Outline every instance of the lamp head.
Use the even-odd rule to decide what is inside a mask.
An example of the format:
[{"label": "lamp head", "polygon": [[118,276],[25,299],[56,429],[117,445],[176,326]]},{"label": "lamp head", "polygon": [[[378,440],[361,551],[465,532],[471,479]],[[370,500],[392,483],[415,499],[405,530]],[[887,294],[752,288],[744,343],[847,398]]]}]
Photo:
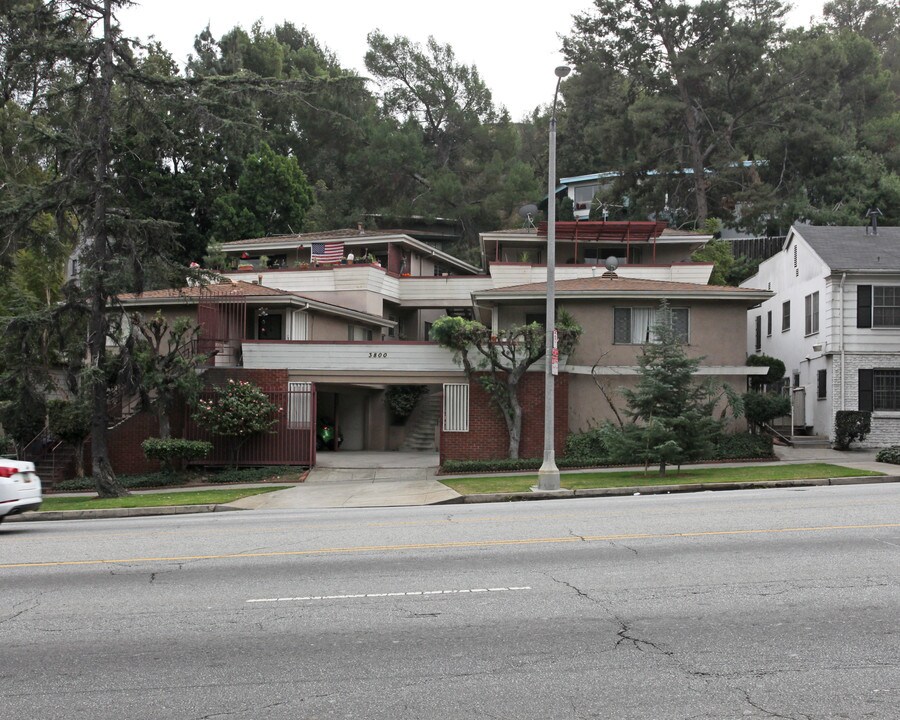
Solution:
[{"label": "lamp head", "polygon": [[555,75],[561,79],[565,77],[570,74],[571,70],[570,66],[559,66],[555,68]]}]

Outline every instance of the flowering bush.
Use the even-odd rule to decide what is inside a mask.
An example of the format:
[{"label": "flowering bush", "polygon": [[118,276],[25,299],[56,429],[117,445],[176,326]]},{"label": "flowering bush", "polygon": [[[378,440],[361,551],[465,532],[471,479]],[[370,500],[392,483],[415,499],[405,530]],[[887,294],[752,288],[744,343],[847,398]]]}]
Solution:
[{"label": "flowering bush", "polygon": [[215,398],[208,400],[202,399],[197,402],[194,412],[194,417],[199,424],[215,434],[244,439],[261,432],[271,432],[277,421],[277,415],[282,409],[271,402],[265,393],[258,387],[246,381],[236,382],[230,379],[225,385],[215,388]]}]

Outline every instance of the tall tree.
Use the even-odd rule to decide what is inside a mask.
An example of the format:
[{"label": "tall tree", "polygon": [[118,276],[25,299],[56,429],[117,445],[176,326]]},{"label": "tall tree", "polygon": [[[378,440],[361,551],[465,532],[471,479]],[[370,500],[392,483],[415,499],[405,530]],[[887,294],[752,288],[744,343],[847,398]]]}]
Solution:
[{"label": "tall tree", "polygon": [[[522,424],[522,409],[518,396],[519,384],[526,371],[545,355],[547,335],[543,325],[536,323],[512,327],[495,335],[480,322],[457,317],[444,316],[433,322],[430,337],[444,347],[453,351],[456,361],[461,364],[468,380],[477,382],[483,386],[504,419],[509,433],[509,458],[518,458]],[[556,329],[559,335],[558,347],[561,354],[568,354],[573,350],[583,329],[562,309],[558,314]]]},{"label": "tall tree", "polygon": [[302,229],[306,214],[313,202],[313,191],[295,157],[278,156],[266,143],[262,143],[259,151],[247,158],[235,192],[220,196],[215,203],[217,214],[215,229],[217,239],[222,241],[266,236],[271,234],[296,233]]},{"label": "tall tree", "polygon": [[381,86],[383,108],[408,132],[417,127],[423,154],[410,159],[424,162],[404,168],[405,175],[415,181],[413,193],[401,209],[413,214],[450,215],[462,221],[467,242],[475,244],[480,230],[497,228],[510,221],[518,207],[536,198],[540,187],[532,167],[519,159],[519,134],[505,110],[495,106],[490,92],[475,67],[458,62],[451,46],[441,44],[430,36],[424,47],[401,36],[389,38],[378,30],[368,35],[369,49],[365,57],[366,66]]},{"label": "tall tree", "polygon": [[[563,40],[566,57],[580,69],[604,68],[611,80],[619,73],[625,81],[623,98],[628,100],[626,113],[641,160],[639,166],[595,168],[634,172],[633,190],[646,189],[653,178],[670,184],[662,194],[671,193],[673,203],[687,208],[689,216],[680,220],[699,226],[719,210],[713,201],[713,182],[733,182],[734,169],[742,158],[740,138],[754,129],[761,110],[782,92],[768,72],[768,56],[777,41],[786,7],[776,0],[733,4],[723,0],[706,0],[694,5],[681,0],[594,0],[595,11],[576,16],[572,34]],[[623,160],[614,147],[608,147],[609,157],[617,163]],[[655,212],[662,210],[662,198],[657,196]]]}]

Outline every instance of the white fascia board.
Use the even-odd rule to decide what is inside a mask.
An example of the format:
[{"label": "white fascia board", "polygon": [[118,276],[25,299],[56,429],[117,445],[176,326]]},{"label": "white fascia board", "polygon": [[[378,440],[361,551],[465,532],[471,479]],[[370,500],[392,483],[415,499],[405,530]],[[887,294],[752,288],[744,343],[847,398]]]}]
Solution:
[{"label": "white fascia board", "polygon": [[[627,376],[635,376],[641,374],[639,366],[599,366],[595,368],[591,366],[567,365],[565,371],[573,374],[614,376],[618,375]],[[701,366],[692,374],[705,376],[760,375],[766,375],[769,371],[768,367],[744,366]]]},{"label": "white fascia board", "polygon": [[259,254],[264,254],[272,250],[290,250],[298,248],[311,246],[313,242],[343,242],[345,247],[373,246],[377,244],[400,243],[417,250],[426,255],[430,255],[473,274],[481,274],[480,269],[416,239],[404,234],[379,234],[348,237],[337,237],[331,240],[305,240],[301,238],[295,238],[274,240],[270,243],[248,243],[242,244],[237,241],[229,243],[225,251],[230,254],[237,252],[247,252],[252,251]]},{"label": "white fascia board", "polygon": [[[566,299],[630,299],[638,298],[660,300],[712,300],[745,301],[753,305],[771,298],[776,294],[772,291],[761,290],[757,292],[736,294],[713,292],[700,293],[687,291],[606,291],[562,291],[557,288],[555,294],[557,300]],[[483,303],[494,301],[521,301],[546,299],[546,292],[508,292],[485,291],[487,292],[473,292],[473,300]]]}]

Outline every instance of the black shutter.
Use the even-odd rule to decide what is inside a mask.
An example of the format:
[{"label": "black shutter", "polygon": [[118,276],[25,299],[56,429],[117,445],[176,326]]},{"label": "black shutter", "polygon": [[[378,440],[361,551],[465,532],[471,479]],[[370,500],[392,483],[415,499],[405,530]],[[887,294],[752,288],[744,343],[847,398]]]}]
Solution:
[{"label": "black shutter", "polygon": [[872,328],[872,285],[859,285],[857,288],[857,328]]},{"label": "black shutter", "polygon": [[873,411],[873,379],[874,371],[871,369],[858,369],[858,411]]}]

